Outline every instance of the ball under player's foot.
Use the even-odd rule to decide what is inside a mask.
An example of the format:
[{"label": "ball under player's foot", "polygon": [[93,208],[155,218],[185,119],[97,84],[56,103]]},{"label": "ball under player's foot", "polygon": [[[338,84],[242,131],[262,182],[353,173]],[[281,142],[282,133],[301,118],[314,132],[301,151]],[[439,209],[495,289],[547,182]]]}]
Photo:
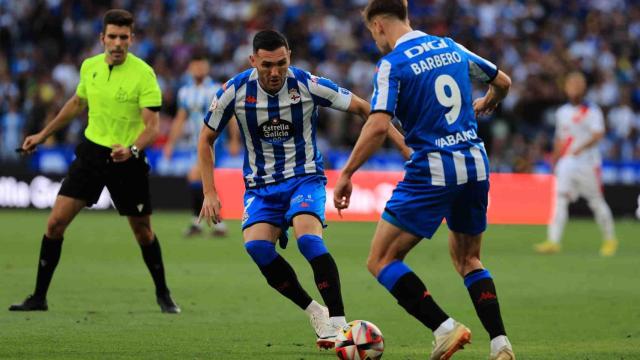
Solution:
[{"label": "ball under player's foot", "polygon": [[554,243],[550,241],[547,240],[547,241],[534,245],[534,249],[537,253],[542,254],[554,254],[560,252],[561,248],[560,244]]},{"label": "ball under player's foot", "polygon": [[157,302],[161,309],[162,313],[166,313],[177,314],[181,312],[181,310],[179,306],[175,303],[171,297],[169,292],[165,293],[157,296]]},{"label": "ball under player's foot", "polygon": [[42,299],[34,296],[30,294],[22,303],[14,304],[9,307],[9,311],[47,311],[48,307],[46,299]]},{"label": "ball under player's foot", "polygon": [[603,242],[600,249],[600,255],[604,257],[610,257],[615,255],[617,251],[618,245],[618,241],[615,239],[604,240]]},{"label": "ball under player's foot", "polygon": [[436,336],[433,345],[433,350],[430,356],[429,360],[447,360],[451,358],[456,351],[463,349],[464,345],[469,344],[471,340],[471,332],[467,327],[460,323],[454,321],[454,325],[453,329],[439,336]]}]

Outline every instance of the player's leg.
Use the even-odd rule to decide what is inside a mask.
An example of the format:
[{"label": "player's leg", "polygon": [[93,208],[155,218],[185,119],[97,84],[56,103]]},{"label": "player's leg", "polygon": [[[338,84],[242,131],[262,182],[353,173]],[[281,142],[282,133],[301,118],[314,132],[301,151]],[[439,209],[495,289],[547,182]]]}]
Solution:
[{"label": "player's leg", "polygon": [[554,194],[554,201],[555,205],[553,211],[552,219],[548,226],[547,233],[547,240],[534,246],[535,251],[542,254],[551,254],[559,252],[561,248],[561,241],[565,225],[568,219],[568,210],[569,204],[576,199],[574,175],[575,169],[570,161],[561,160],[558,164],[556,170],[556,188]]},{"label": "player's leg", "polygon": [[639,194],[637,201],[638,206],[636,210],[636,216],[639,220],[640,218],[640,196]]},{"label": "player's leg", "polygon": [[614,224],[614,220],[610,208],[606,202],[603,191],[599,167],[585,169],[585,176],[582,177],[579,186],[580,193],[587,201],[587,203],[594,215],[596,222],[600,228],[603,240],[600,252],[601,256],[611,256],[615,255],[618,246],[618,242],[615,235]]},{"label": "player's leg", "polygon": [[337,266],[332,256],[325,245],[323,238],[324,219],[326,199],[325,178],[318,176],[309,176],[294,180],[295,184],[290,194],[289,208],[285,216],[287,223],[293,225],[294,232],[299,250],[311,265],[316,285],[328,309],[335,328],[346,325],[345,315],[341,292],[340,280]]},{"label": "player's leg", "polygon": [[288,262],[276,251],[275,244],[282,231],[280,228],[265,222],[256,222],[242,230],[245,243],[245,249],[256,264],[270,286],[297,305],[301,309],[305,310],[312,304],[312,299],[302,287],[298,280],[296,273]]},{"label": "player's leg", "polygon": [[59,261],[61,253],[61,249],[65,230],[77,214],[87,203],[83,200],[77,199],[62,195],[58,195],[48,219],[46,231],[42,239],[39,258],[35,289],[33,294],[26,299],[23,303],[12,305],[9,310],[14,311],[47,310],[46,295],[55,270]]},{"label": "player's leg", "polygon": [[166,282],[165,272],[161,249],[159,242],[156,235],[151,228],[151,223],[150,215],[127,216],[129,224],[140,247],[143,259],[152,277],[155,287],[156,299],[163,313],[180,313],[181,310],[171,297],[169,289]]},{"label": "player's leg", "polygon": [[184,232],[184,237],[190,237],[200,235],[202,232],[202,225],[197,223],[204,198],[202,185],[199,168],[196,162],[191,168],[188,173],[186,178],[190,195],[192,215],[192,221],[188,228]]},{"label": "player's leg", "polygon": [[482,234],[486,229],[486,211],[488,202],[489,181],[480,182],[472,182],[459,186],[459,192],[452,203],[451,213],[447,218],[447,224],[450,230],[449,235],[449,249],[452,261],[456,270],[463,278],[476,311],[491,341],[491,359],[515,360],[511,346],[507,338],[500,311],[495,285],[489,271],[483,267],[480,257]]},{"label": "player's leg", "polygon": [[305,214],[297,214],[292,220],[299,250],[309,263],[313,271],[315,283],[328,309],[329,319],[328,323],[320,324],[317,334],[318,336],[317,345],[323,348],[333,348],[339,329],[346,325],[346,321],[342,297],[339,273],[335,261],[325,245],[322,236],[323,225],[315,215]]},{"label": "player's leg", "polygon": [[465,344],[470,341],[471,333],[465,326],[455,321],[440,308],[423,282],[403,261],[410,250],[421,241],[422,237],[402,229],[399,221],[387,212],[379,222],[373,238],[367,264],[369,270],[378,280],[396,299],[399,305],[424,325],[432,331],[436,340],[430,359],[448,359]]},{"label": "player's leg", "polygon": [[134,236],[140,247],[143,259],[149,271],[155,286],[156,298],[162,312],[171,313],[179,313],[180,309],[171,298],[166,282],[164,265],[159,241],[151,226],[151,217],[152,210],[148,178],[149,168],[143,155],[138,159],[132,158],[122,163],[112,163],[107,174],[107,186],[115,206],[121,216],[126,216]]}]

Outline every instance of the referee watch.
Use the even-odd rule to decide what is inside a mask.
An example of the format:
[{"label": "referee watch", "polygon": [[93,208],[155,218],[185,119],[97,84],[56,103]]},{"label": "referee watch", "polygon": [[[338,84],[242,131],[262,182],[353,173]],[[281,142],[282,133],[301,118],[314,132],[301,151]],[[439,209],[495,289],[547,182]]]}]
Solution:
[{"label": "referee watch", "polygon": [[135,145],[130,146],[129,149],[132,155],[135,159],[139,159],[140,153],[140,151],[138,147],[134,144]]}]

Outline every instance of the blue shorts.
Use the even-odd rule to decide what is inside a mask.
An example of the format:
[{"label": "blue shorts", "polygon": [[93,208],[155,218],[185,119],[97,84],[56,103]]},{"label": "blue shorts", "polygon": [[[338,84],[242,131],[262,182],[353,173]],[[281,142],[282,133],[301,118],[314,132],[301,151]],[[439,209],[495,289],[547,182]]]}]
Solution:
[{"label": "blue shorts", "polygon": [[309,214],[316,217],[325,226],[326,178],[321,175],[307,175],[309,176],[294,177],[272,185],[268,185],[253,189],[247,189],[244,196],[244,211],[242,219],[242,230],[256,223],[268,223],[281,228],[284,236],[294,217],[301,214]]},{"label": "blue shorts", "polygon": [[486,230],[487,220],[486,216],[488,201],[489,181],[469,182],[465,184],[448,186],[437,186],[423,183],[407,182],[403,181],[399,182],[390,199],[387,203],[382,218],[405,231],[424,238],[431,238],[438,228],[444,217],[450,230],[461,233],[472,235],[480,234]]}]

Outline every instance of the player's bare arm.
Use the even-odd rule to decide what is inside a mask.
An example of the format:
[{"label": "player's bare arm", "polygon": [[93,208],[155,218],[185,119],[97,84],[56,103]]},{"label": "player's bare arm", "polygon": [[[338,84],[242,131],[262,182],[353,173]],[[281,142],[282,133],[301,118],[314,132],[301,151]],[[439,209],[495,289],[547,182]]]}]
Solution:
[{"label": "player's bare arm", "polygon": [[221,205],[215,188],[214,179],[214,149],[213,145],[219,134],[203,124],[198,143],[198,164],[200,167],[203,186],[204,199],[200,215],[198,221],[199,222],[204,218],[210,227],[212,222],[216,224],[221,221],[220,216]]},{"label": "player's bare arm", "polygon": [[172,123],[168,139],[163,149],[163,155],[165,158],[169,158],[173,155],[174,146],[176,142],[182,134],[183,128],[187,118],[187,114],[186,110],[181,108],[178,111]]},{"label": "player's bare arm", "polygon": [[369,116],[368,120],[363,127],[361,134],[346,164],[341,173],[334,190],[334,206],[339,210],[348,208],[352,188],[351,181],[351,177],[382,145],[388,133],[392,118],[388,113],[382,112],[375,112]]},{"label": "player's bare arm", "polygon": [[[398,149],[406,160],[408,160],[412,153],[412,149],[405,145],[404,136],[394,126],[390,126],[387,134],[389,138],[392,142]],[[363,119],[367,120],[370,114],[370,104],[366,101],[354,94],[352,94],[352,99],[347,112],[360,115]]]},{"label": "player's bare arm", "polygon": [[502,71],[498,70],[498,74],[489,85],[489,88],[485,96],[477,99],[473,102],[473,106],[476,117],[491,114],[496,108],[499,103],[507,96],[511,83],[510,77]]},{"label": "player's bare arm", "polygon": [[38,145],[44,142],[49,136],[65,126],[77,115],[86,108],[87,104],[86,100],[74,94],[65,104],[55,118],[50,122],[39,132],[33,135],[27,136],[24,141],[22,147],[23,150],[28,153],[32,153]]},{"label": "player's bare arm", "polygon": [[[142,108],[142,117],[145,127],[133,144],[139,151],[151,145],[157,137],[159,133],[159,112],[151,110],[147,108]],[[133,155],[130,148],[122,145],[123,144],[113,144],[112,149],[111,156],[114,162],[122,162],[127,160]]]}]

